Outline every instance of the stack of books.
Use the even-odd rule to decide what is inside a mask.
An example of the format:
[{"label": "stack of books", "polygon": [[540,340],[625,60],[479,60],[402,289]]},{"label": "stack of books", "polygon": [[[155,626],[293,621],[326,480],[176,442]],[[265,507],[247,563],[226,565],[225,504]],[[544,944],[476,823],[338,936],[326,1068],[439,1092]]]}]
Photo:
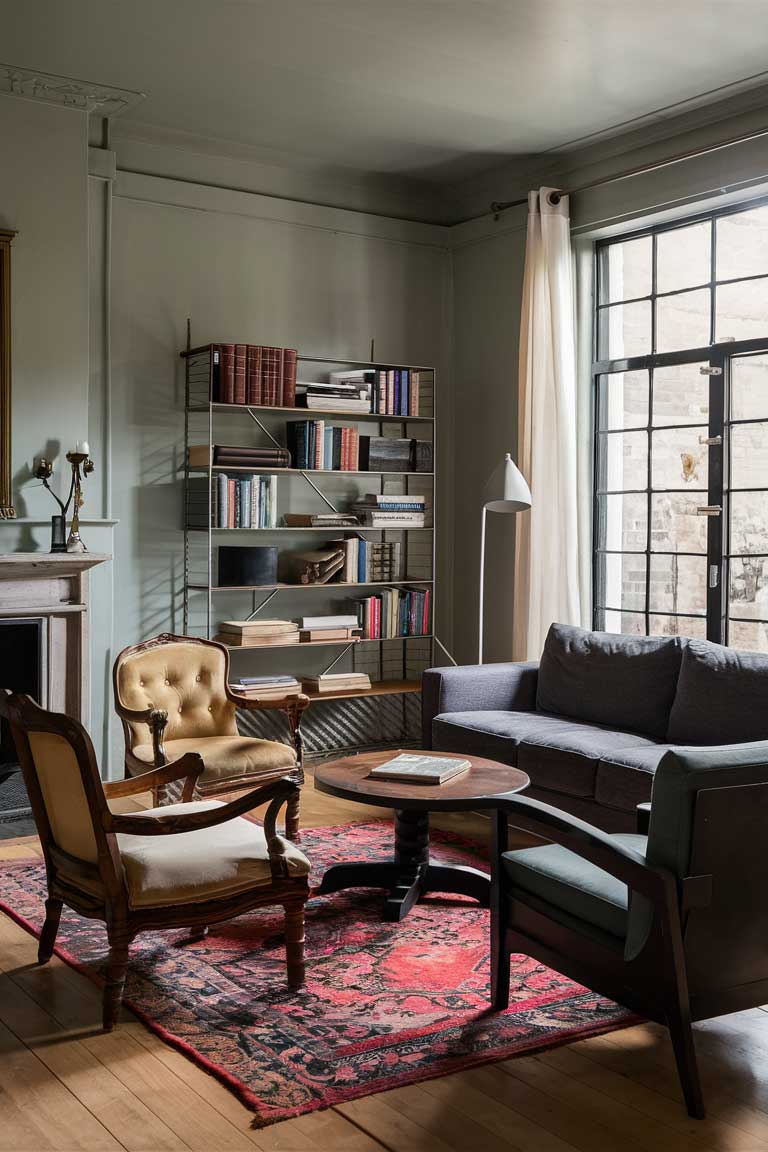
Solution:
[{"label": "stack of books", "polygon": [[328,673],[317,676],[304,677],[302,681],[303,689],[307,692],[323,695],[341,692],[365,691],[371,689],[371,682],[368,674],[351,672],[349,673]]},{"label": "stack of books", "polygon": [[429,589],[385,589],[380,593],[357,601],[359,622],[365,639],[387,639],[408,636],[425,636],[429,634],[430,605],[431,598]]},{"label": "stack of books", "polygon": [[307,470],[324,470],[357,471],[359,466],[359,452],[360,436],[356,428],[331,425],[322,420],[316,421],[292,421],[287,427],[287,439],[294,467]]},{"label": "stack of books", "polygon": [[312,514],[286,513],[283,517],[283,522],[286,527],[298,528],[305,527],[319,527],[330,529],[348,527],[358,527],[360,522],[357,516],[352,513],[324,513]]},{"label": "stack of books", "polygon": [[373,412],[382,414],[406,416],[419,416],[420,371],[406,368],[376,369],[373,391]]},{"label": "stack of books", "polygon": [[242,677],[229,685],[232,690],[251,699],[262,700],[272,700],[300,694],[302,690],[302,684],[292,676],[265,676],[263,677]]},{"label": "stack of books", "polygon": [[299,628],[295,622],[282,620],[244,620],[246,621],[230,620],[221,622],[216,640],[232,647],[257,647],[280,646],[299,643]]},{"label": "stack of books", "polygon": [[330,373],[328,382],[299,382],[296,387],[296,406],[323,411],[341,411],[366,414],[372,411],[372,395],[375,373],[371,371],[342,371]]},{"label": "stack of books", "polygon": [[247,405],[295,407],[297,352],[292,349],[244,344],[212,344],[212,401],[221,403]]},{"label": "stack of books", "polygon": [[211,486],[211,501],[209,510],[208,478],[190,478],[187,514],[188,528],[207,528],[209,512],[211,527],[216,528],[275,528],[277,524],[277,478],[272,475],[260,475],[231,477],[224,473],[218,473],[213,479]]},{"label": "stack of books", "polygon": [[363,526],[386,528],[402,527],[406,528],[425,527],[425,497],[416,495],[394,496],[367,494],[353,506]]},{"label": "stack of books", "polygon": [[357,616],[353,615],[338,615],[334,616],[304,617],[301,622],[301,641],[309,643],[314,642],[341,641],[355,642],[359,637],[360,628]]},{"label": "stack of books", "polygon": [[401,543],[397,542],[372,541],[355,537],[351,537],[338,542],[344,553],[344,565],[341,580],[348,583],[377,583],[395,581],[401,579]]},{"label": "stack of books", "polygon": [[206,468],[210,466],[245,467],[256,469],[267,468],[289,468],[291,463],[288,449],[276,447],[264,447],[213,445],[190,445],[188,452],[190,468]]}]

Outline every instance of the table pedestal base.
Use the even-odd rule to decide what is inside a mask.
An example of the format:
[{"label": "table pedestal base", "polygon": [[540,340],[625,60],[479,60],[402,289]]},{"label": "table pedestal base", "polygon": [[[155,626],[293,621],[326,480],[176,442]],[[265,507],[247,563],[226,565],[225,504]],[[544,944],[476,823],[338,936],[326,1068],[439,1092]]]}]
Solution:
[{"label": "table pedestal base", "polygon": [[485,872],[467,866],[431,863],[429,859],[429,813],[421,811],[396,811],[395,816],[395,852],[393,860],[373,862],[360,861],[334,865],[327,870],[317,891],[322,895],[353,887],[386,888],[385,920],[401,921],[422,896],[430,892],[455,893],[475,898],[483,907],[488,907],[490,898],[490,878]]}]

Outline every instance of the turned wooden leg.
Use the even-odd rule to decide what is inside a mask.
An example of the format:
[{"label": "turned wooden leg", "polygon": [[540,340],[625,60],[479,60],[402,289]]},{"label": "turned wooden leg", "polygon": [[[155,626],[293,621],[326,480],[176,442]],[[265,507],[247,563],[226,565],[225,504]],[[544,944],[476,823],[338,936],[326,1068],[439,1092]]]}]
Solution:
[{"label": "turned wooden leg", "polygon": [[304,948],[305,939],[304,930],[305,911],[303,902],[299,904],[285,904],[285,928],[286,950],[288,985],[294,990],[298,989],[303,985],[305,977]]},{"label": "turned wooden leg", "polygon": [[46,916],[43,928],[40,936],[38,952],[38,964],[44,964],[51,958],[56,940],[62,908],[62,900],[50,897],[45,901]]},{"label": "turned wooden leg", "polygon": [[103,1026],[105,1031],[111,1031],[118,1019],[123,993],[129,954],[130,937],[120,933],[116,933],[109,936],[110,948],[105,987],[103,995]]},{"label": "turned wooden leg", "polygon": [[286,837],[294,843],[300,843],[299,823],[300,819],[300,792],[289,798],[286,804]]}]

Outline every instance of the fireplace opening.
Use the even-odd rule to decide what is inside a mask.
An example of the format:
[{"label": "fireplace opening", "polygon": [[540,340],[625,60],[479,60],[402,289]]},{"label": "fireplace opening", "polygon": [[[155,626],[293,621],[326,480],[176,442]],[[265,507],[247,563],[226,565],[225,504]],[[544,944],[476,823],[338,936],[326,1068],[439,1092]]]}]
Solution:
[{"label": "fireplace opening", "polygon": [[[0,687],[28,694],[41,703],[43,690],[43,619],[0,619]],[[11,733],[5,721],[0,718],[0,820],[28,814],[30,810]]]}]

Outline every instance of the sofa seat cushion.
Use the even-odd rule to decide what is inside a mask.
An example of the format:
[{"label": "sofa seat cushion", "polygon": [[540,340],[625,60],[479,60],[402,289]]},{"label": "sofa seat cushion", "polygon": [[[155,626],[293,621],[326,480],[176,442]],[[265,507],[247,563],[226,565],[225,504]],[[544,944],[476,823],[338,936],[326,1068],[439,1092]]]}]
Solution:
[{"label": "sofa seat cushion", "polygon": [[570,717],[579,721],[638,733],[660,740],[667,739],[667,728],[681,666],[682,644],[679,638],[645,637],[588,631],[577,627],[553,624],[546,638],[538,675],[536,709],[547,713]]},{"label": "sofa seat cushion", "polygon": [[658,744],[647,747],[634,747],[622,749],[602,757],[597,767],[595,787],[595,800],[599,804],[625,812],[634,813],[638,804],[650,800],[655,772],[662,758],[671,746],[667,744]]},{"label": "sofa seat cushion", "polygon": [[633,733],[619,732],[537,712],[482,711],[449,713],[436,717],[433,723],[433,748],[482,756],[516,766],[528,774],[535,786],[579,797],[593,797],[597,764],[602,757],[620,749],[654,746],[651,740]]},{"label": "sofa seat cushion", "polygon": [[[158,836],[144,836],[120,833],[117,840],[125,872],[131,907],[140,907],[185,904],[233,895],[251,888],[272,884],[272,876],[265,835],[262,827],[247,819],[238,817],[218,825],[188,832]],[[218,801],[209,800],[168,805],[132,814],[150,819],[177,814],[205,812],[222,806]],[[307,875],[310,868],[309,860],[291,841],[283,840],[289,877],[294,878]]]},{"label": "sofa seat cushion", "polygon": [[[189,752],[196,752],[203,758],[205,769],[198,782],[202,786],[220,782],[229,778],[281,771],[290,772],[296,767],[296,756],[293,748],[282,742],[241,736],[221,736],[217,737],[202,737],[165,741],[164,746],[167,762],[174,762]],[[150,767],[153,763],[153,752],[151,744],[141,744],[131,750],[137,758],[146,762]]]},{"label": "sofa seat cushion", "polygon": [[[503,866],[513,888],[512,897],[518,892],[524,903],[525,892],[544,902],[555,912],[560,911],[569,924],[574,918],[622,939],[627,932],[628,896],[627,886],[601,869],[559,845],[547,844],[541,846],[504,853]],[[633,850],[645,858],[647,838],[636,834],[618,833],[610,837],[620,845]]]},{"label": "sofa seat cushion", "polygon": [[768,740],[768,654],[741,651],[702,640],[690,640],[685,647],[676,695],[669,721],[667,740],[678,745],[706,745],[711,746]]}]

